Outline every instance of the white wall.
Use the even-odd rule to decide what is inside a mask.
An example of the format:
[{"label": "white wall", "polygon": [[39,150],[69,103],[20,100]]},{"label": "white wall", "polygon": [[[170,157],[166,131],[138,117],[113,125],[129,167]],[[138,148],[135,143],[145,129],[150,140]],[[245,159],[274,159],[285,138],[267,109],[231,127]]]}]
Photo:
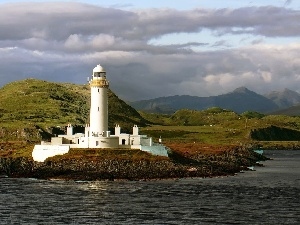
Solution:
[{"label": "white wall", "polygon": [[90,135],[91,137],[93,132],[94,133],[99,135],[104,131],[105,133],[108,129],[108,103],[107,92],[107,88],[93,87],[92,85],[91,90],[91,98],[90,119]]},{"label": "white wall", "polygon": [[117,137],[112,136],[110,137],[89,137],[89,148],[118,148],[119,146],[119,138]]},{"label": "white wall", "polygon": [[33,148],[32,156],[34,161],[42,162],[46,160],[48,157],[52,157],[56,155],[62,155],[68,153],[70,148],[68,145],[60,146],[62,145],[35,145],[34,150]]}]

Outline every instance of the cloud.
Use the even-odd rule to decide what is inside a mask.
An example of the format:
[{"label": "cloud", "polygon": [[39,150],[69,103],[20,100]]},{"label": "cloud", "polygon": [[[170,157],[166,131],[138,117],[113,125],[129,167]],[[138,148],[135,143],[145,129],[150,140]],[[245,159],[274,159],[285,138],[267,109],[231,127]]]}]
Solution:
[{"label": "cloud", "polygon": [[92,37],[85,37],[81,35],[73,34],[72,33],[67,39],[64,44],[65,49],[71,51],[77,51],[81,52],[88,51],[97,51],[106,50],[110,48],[112,48],[112,46],[115,42],[115,38],[111,35],[103,34],[96,35]]},{"label": "cloud", "polygon": [[101,34],[105,34],[126,39],[148,40],[165,34],[185,32],[197,32],[203,29],[214,29],[221,34],[228,33],[252,33],[270,36],[279,36],[300,35],[300,28],[297,22],[300,18],[299,10],[294,10],[285,8],[271,7],[248,7],[236,9],[220,9],[216,10],[198,9],[186,11],[180,11],[173,9],[152,9],[129,11],[118,9],[108,8],[80,3],[22,3],[2,4],[0,10],[0,25],[1,29],[0,36],[1,40],[9,39],[14,40],[33,38],[39,38],[51,40],[64,40],[73,34],[89,36]]},{"label": "cloud", "polygon": [[[295,90],[299,90],[297,82],[300,78],[300,44],[292,44],[270,45],[266,40],[271,37],[277,38],[284,37],[298,37],[300,33],[298,23],[300,16],[299,10],[275,7],[248,7],[233,9],[197,9],[181,11],[173,9],[157,9],[127,10],[120,8],[108,8],[80,3],[56,3],[18,3],[2,4],[0,8],[0,85],[11,81],[31,77],[47,80],[80,83],[85,83],[95,65],[101,63],[107,70],[112,90],[125,100],[147,99],[161,96],[181,94],[204,96],[222,94],[241,86],[246,86],[252,90],[262,93],[272,90],[287,87]],[[204,30],[210,30],[215,36],[214,40],[206,39],[201,37],[196,41],[187,41],[181,40],[177,43],[163,44],[151,44],[153,40],[168,34],[187,33],[194,34]],[[253,36],[248,46],[236,47],[227,39],[229,35],[242,35]]]}]

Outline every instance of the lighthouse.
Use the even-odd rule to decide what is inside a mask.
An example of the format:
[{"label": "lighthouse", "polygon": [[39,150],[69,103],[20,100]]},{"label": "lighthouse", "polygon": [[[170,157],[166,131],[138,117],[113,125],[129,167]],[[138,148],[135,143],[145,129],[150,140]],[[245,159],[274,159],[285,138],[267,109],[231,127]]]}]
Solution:
[{"label": "lighthouse", "polygon": [[93,70],[92,78],[90,82],[91,95],[90,118],[90,136],[97,137],[108,137],[108,98],[107,94],[109,83],[106,77],[106,72],[102,66],[97,65]]},{"label": "lighthouse", "polygon": [[90,148],[115,149],[139,149],[150,153],[156,155],[168,156],[166,148],[160,144],[156,145],[152,142],[152,138],[145,135],[140,135],[138,126],[134,125],[132,134],[121,133],[121,128],[117,123],[115,129],[115,134],[111,135],[108,129],[108,93],[109,83],[106,77],[106,71],[101,65],[97,65],[93,70],[91,79],[89,83],[91,96],[90,113],[90,125],[86,125],[84,133],[77,133],[73,134],[73,125],[68,124],[66,134],[61,134],[51,138],[51,142],[42,141],[40,145],[35,145],[32,154],[33,159],[36,161],[42,162],[47,158],[52,156],[65,154],[69,152],[70,148],[79,148],[86,149]]}]

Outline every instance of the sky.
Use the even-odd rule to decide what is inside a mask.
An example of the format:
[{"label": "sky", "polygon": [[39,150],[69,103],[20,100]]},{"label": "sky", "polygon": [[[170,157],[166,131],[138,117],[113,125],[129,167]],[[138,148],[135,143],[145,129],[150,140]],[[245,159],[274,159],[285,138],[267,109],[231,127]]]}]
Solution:
[{"label": "sky", "polygon": [[87,84],[87,77],[91,77],[93,68],[99,63],[106,69],[110,87],[122,100],[133,101],[173,95],[213,96],[227,93],[243,86],[260,94],[266,94],[272,91],[280,91],[286,88],[300,93],[300,1],[296,0],[154,0],[134,0],[42,1],[0,1],[0,87],[12,81],[34,78],[50,81]]}]

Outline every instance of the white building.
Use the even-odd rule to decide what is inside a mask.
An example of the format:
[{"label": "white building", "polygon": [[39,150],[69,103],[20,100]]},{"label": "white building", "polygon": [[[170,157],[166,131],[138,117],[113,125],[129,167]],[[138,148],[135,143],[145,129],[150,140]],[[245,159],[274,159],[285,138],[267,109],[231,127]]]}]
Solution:
[{"label": "white building", "polygon": [[68,152],[70,148],[109,148],[118,149],[122,148],[127,149],[138,149],[149,152],[156,155],[168,156],[166,148],[162,145],[153,143],[152,138],[145,135],[140,135],[138,126],[134,125],[132,134],[121,133],[121,126],[116,125],[115,130],[115,134],[111,135],[108,129],[108,98],[107,94],[109,83],[106,77],[106,72],[102,66],[98,65],[93,69],[92,79],[89,81],[91,92],[90,125],[85,125],[85,133],[78,133],[74,134],[72,125],[68,123],[67,130],[67,134],[63,135],[58,135],[58,137],[52,137],[50,142],[43,142],[39,145],[35,145],[32,154],[34,161],[43,161],[47,158],[56,155],[64,154]]}]

